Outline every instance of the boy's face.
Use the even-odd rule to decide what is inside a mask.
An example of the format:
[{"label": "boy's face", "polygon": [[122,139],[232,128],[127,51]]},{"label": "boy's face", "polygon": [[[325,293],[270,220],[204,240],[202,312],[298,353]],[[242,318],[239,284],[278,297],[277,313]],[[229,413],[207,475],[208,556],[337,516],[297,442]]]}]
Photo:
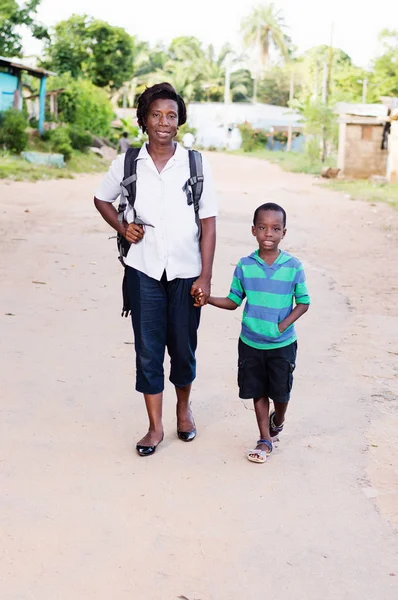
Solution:
[{"label": "boy's face", "polygon": [[261,252],[271,252],[277,250],[280,242],[286,234],[286,229],[283,225],[283,214],[279,211],[268,210],[266,211],[263,210],[258,213],[256,223],[252,228],[252,233],[256,238]]}]

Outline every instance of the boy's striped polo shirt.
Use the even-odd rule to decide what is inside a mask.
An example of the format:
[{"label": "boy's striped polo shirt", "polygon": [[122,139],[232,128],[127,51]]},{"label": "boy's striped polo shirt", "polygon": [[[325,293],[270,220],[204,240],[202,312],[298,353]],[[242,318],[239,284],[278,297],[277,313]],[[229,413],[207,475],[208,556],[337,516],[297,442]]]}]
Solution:
[{"label": "boy's striped polo shirt", "polygon": [[281,251],[274,263],[270,266],[261,259],[258,250],[249,256],[241,259],[235,269],[231,287],[228,297],[239,306],[246,299],[242,320],[241,340],[252,347],[260,349],[271,349],[286,346],[297,340],[294,324],[289,327],[281,334],[278,328],[278,323],[285,319],[291,312],[295,304],[309,304],[310,300],[306,286],[305,275],[301,262],[287,252]]}]

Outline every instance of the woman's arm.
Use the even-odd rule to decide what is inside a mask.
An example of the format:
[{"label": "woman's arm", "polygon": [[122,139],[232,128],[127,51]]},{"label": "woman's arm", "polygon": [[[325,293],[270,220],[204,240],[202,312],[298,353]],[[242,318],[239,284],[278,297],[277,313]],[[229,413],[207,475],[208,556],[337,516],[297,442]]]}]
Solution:
[{"label": "woman's arm", "polygon": [[128,242],[135,244],[141,240],[144,234],[143,226],[134,223],[128,224],[123,220],[121,224],[118,219],[118,213],[112,203],[100,200],[95,197],[94,202],[96,208],[106,222],[115,230],[126,238]]},{"label": "woman's arm", "polygon": [[201,219],[201,233],[200,248],[201,252],[202,268],[200,276],[193,284],[191,290],[191,296],[197,296],[199,288],[203,294],[204,304],[206,303],[210,295],[211,281],[213,264],[216,241],[216,217],[208,217],[210,218]]}]

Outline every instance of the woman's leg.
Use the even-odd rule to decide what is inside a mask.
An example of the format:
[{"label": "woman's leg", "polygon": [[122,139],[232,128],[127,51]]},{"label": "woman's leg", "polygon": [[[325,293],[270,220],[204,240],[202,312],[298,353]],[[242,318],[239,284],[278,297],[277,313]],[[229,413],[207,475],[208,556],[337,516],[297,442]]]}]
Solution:
[{"label": "woman's leg", "polygon": [[167,299],[164,279],[158,281],[134,269],[127,267],[127,280],[129,296],[131,304],[136,356],[136,390],[144,394],[149,423],[149,431],[137,444],[144,446],[150,446],[158,444],[163,437],[162,414],[162,401],[164,385],[164,376],[163,365],[167,332]]},{"label": "woman's leg", "polygon": [[138,443],[139,445],[148,446],[157,445],[162,440],[163,436],[162,413],[162,407],[163,393],[153,394],[155,395],[145,394],[144,395],[149,422],[148,432]]},{"label": "woman's leg", "polygon": [[168,314],[167,347],[171,361],[170,381],[175,385],[177,400],[177,431],[182,432],[191,432],[195,430],[195,426],[190,405],[190,399],[191,385],[196,376],[196,359],[195,354],[197,346],[197,332],[200,320],[200,309],[193,306],[193,300],[189,293],[195,278],[189,279],[176,279],[168,283]]},{"label": "woman's leg", "polygon": [[176,386],[177,404],[176,410],[177,418],[177,430],[180,432],[190,432],[195,430],[195,425],[190,404],[190,400],[191,384],[180,388]]}]

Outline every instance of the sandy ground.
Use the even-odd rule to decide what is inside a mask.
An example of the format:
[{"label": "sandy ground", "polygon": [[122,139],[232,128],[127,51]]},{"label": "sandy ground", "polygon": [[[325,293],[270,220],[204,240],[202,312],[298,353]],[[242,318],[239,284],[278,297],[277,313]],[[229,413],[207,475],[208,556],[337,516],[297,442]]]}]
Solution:
[{"label": "sandy ground", "polygon": [[206,308],[200,329],[199,372],[192,398],[199,434],[195,443],[185,445],[176,438],[173,391],[168,385],[165,397],[165,441],[153,457],[141,460],[132,449],[146,429],[145,410],[140,396],[134,392],[132,332],[128,321],[119,318],[121,270],[109,232],[92,207],[92,192],[101,176],[87,176],[71,181],[0,184],[1,451],[0,456],[0,600],[231,600],[361,600],[365,598],[398,599],[398,423],[397,314],[398,214],[385,206],[364,204],[326,190],[310,177],[283,173],[277,167],[252,159],[211,154],[221,202],[213,292],[226,294],[235,262],[254,249],[249,225],[254,207],[268,199],[283,204],[288,213],[288,233],[283,247],[303,260],[313,301],[311,311],[299,322],[299,356],[293,396],[283,437],[267,465],[254,465],[245,460],[245,451],[258,439],[252,406],[237,399],[236,352],[240,314]]}]

